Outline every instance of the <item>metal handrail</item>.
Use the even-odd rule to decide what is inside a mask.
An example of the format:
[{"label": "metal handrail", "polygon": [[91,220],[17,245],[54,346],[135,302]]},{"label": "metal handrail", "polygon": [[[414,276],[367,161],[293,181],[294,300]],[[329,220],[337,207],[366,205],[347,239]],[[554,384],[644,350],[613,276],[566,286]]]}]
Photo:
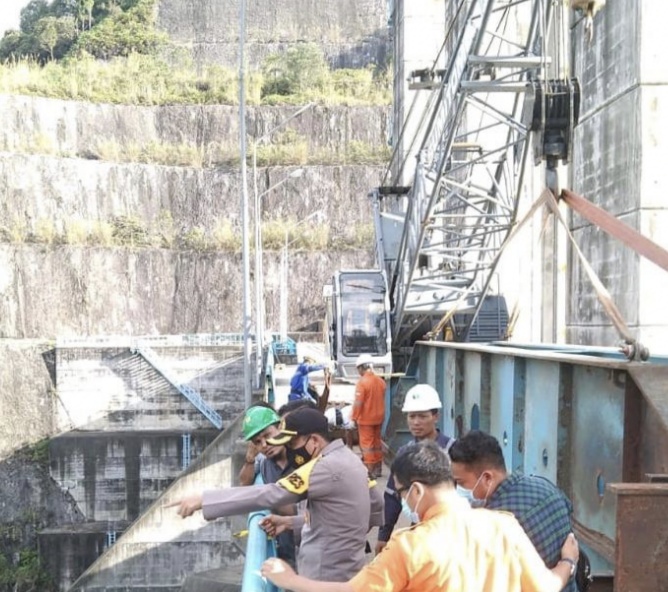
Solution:
[{"label": "metal handrail", "polygon": [[246,560],[244,565],[241,592],[278,592],[278,588],[260,575],[260,569],[262,565],[268,558],[276,557],[276,553],[275,542],[267,537],[263,529],[259,526],[259,522],[265,517],[269,515],[269,512],[265,510],[249,514],[248,519],[248,535],[246,551]]},{"label": "metal handrail", "polygon": [[[269,558],[277,556],[275,540],[269,538],[259,524],[262,519],[271,513],[267,510],[249,513],[247,524],[248,535],[246,551],[246,559],[243,572],[241,592],[281,592],[276,586],[262,577],[260,571],[262,564]],[[254,485],[261,485],[265,483],[260,473],[255,478]]]},{"label": "metal handrail", "polygon": [[182,384],[175,380],[164,367],[159,358],[150,348],[142,344],[135,344],[131,349],[131,353],[140,355],[175,388],[193,404],[217,429],[221,429],[223,424],[221,416],[203,400],[200,394],[188,385]]}]

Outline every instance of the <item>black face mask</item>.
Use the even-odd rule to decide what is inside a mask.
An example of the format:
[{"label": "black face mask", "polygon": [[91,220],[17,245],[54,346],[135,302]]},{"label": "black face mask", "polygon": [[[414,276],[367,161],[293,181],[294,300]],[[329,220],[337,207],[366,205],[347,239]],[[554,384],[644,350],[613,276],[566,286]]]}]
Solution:
[{"label": "black face mask", "polygon": [[312,454],[307,451],[306,446],[309,440],[307,439],[305,443],[301,447],[293,449],[286,446],[286,450],[287,460],[290,467],[296,469],[302,466],[313,458]]}]

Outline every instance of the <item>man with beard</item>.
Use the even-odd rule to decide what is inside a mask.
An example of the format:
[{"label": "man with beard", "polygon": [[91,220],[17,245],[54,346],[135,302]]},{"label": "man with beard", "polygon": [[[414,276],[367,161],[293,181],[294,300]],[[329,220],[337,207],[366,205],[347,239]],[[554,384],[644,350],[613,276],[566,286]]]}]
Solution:
[{"label": "man with beard", "polygon": [[[257,477],[261,477],[263,483],[274,483],[291,472],[288,462],[285,446],[277,446],[269,444],[268,440],[279,433],[278,427],[280,419],[274,409],[268,406],[258,405],[248,409],[245,415],[241,434],[248,443],[244,465],[239,474],[239,484],[245,486],[254,484]],[[294,566],[295,562],[295,542],[292,530],[287,530],[276,537],[277,556]],[[279,514],[288,516],[296,514],[295,506],[287,506],[276,510]]]}]

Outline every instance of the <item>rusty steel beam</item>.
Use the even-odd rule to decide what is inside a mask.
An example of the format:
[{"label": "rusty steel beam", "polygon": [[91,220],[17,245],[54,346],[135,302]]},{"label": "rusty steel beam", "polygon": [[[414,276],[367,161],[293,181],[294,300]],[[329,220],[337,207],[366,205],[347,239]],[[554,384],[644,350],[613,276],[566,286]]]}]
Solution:
[{"label": "rusty steel beam", "polygon": [[614,563],[615,555],[615,542],[606,535],[591,529],[574,519],[572,521],[574,534],[579,541],[584,543],[612,564]]},{"label": "rusty steel beam", "polygon": [[665,589],[668,581],[668,511],[668,485],[660,483],[619,483],[608,484],[607,488],[617,496],[614,592],[654,592]]},{"label": "rusty steel beam", "polygon": [[624,243],[636,252],[668,272],[668,252],[660,246],[637,231],[599,207],[587,200],[583,197],[568,190],[563,189],[560,196],[570,207],[590,222]]}]

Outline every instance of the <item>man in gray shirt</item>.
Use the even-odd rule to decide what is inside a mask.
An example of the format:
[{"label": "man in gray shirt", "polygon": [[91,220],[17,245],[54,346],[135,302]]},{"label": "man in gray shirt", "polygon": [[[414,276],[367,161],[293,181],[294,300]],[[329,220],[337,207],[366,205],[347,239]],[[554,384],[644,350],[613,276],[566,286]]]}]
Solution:
[{"label": "man in gray shirt", "polygon": [[179,515],[186,517],[201,509],[205,519],[210,520],[220,517],[306,501],[305,515],[282,517],[279,525],[273,516],[266,519],[266,528],[272,535],[288,527],[302,532],[297,565],[299,573],[311,579],[331,581],[347,581],[365,565],[365,545],[368,528],[382,524],[382,494],[373,482],[369,482],[366,469],[359,458],[339,440],[329,441],[327,418],[320,412],[310,408],[300,408],[280,420],[279,434],[268,442],[274,445],[285,445],[289,462],[296,470],[273,484],[208,491],[190,496],[169,505],[178,506]]}]

